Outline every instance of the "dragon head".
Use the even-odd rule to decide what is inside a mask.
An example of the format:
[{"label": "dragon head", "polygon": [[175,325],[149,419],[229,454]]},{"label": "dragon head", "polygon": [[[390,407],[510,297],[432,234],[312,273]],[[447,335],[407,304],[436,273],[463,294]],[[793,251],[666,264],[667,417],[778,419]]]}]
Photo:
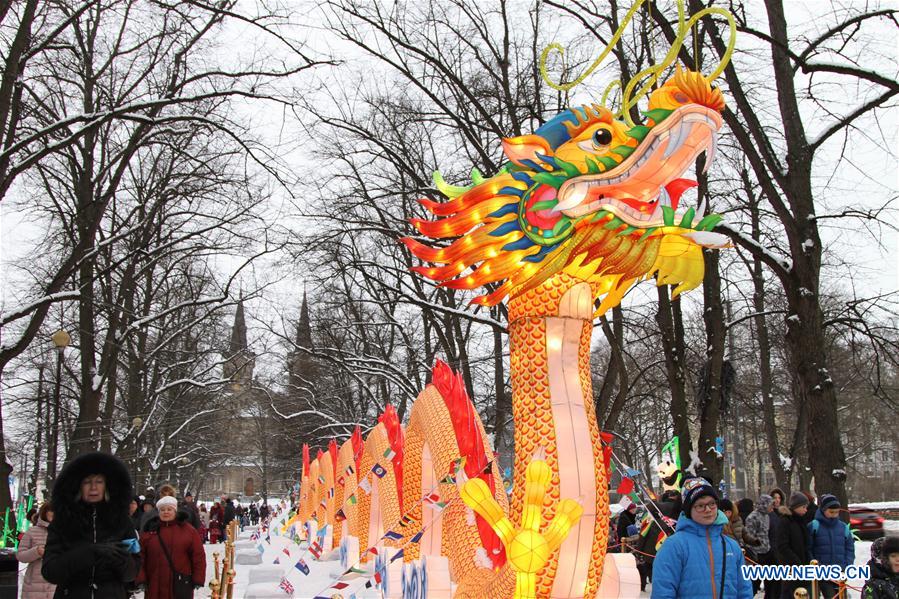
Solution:
[{"label": "dragon head", "polygon": [[699,285],[703,272],[701,247],[724,247],[727,238],[709,231],[721,220],[718,214],[699,219],[694,208],[678,211],[681,194],[697,183],[681,177],[701,153],[706,151],[706,169],[713,162],[724,103],[721,93],[702,74],[678,70],[672,79],[651,93],[645,125],[629,127],[604,106],[594,105],[563,111],[532,134],[502,140],[507,162],[496,176],[486,179],[474,170],[471,187],[450,187],[435,173],[437,187],[451,199],[445,202],[421,201],[439,220],[413,219],[412,223],[422,234],[433,239],[456,239],[445,247],[433,247],[410,238],[402,240],[418,258],[436,265],[415,267],[415,271],[452,289],[489,288],[473,302],[490,306],[540,285],[555,274],[565,272],[590,283],[597,296],[605,296],[600,312],[618,303],[631,284],[643,277],[657,275],[660,284],[676,284],[676,293]]}]

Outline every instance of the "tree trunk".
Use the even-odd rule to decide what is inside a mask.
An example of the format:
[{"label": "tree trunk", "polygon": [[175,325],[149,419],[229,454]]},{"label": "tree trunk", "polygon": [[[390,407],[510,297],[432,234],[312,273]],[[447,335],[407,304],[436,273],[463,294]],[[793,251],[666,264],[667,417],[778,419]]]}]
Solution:
[{"label": "tree trunk", "polygon": [[511,408],[508,397],[505,391],[505,372],[503,360],[504,349],[503,334],[498,328],[493,328],[493,345],[495,400],[495,411],[493,431],[494,435],[494,450],[500,453],[501,462],[507,462],[511,466],[511,451],[507,451],[506,442],[507,437],[506,432],[507,420],[509,420]]},{"label": "tree trunk", "polygon": [[684,370],[684,350],[683,328],[679,299],[671,300],[669,294],[669,286],[657,286],[658,300],[656,319],[661,333],[662,347],[665,358],[666,371],[671,392],[670,412],[672,419],[674,435],[679,438],[679,456],[682,467],[687,468],[691,462],[692,445],[686,397],[686,380]]},{"label": "tree trunk", "polygon": [[[768,457],[775,475],[777,486],[786,491],[789,487],[786,471],[780,458],[781,448],[776,425],[776,411],[772,394],[773,384],[771,365],[771,346],[767,325],[765,295],[765,285],[762,261],[753,254],[751,275],[753,287],[752,299],[755,316],[753,317],[754,331],[758,348],[758,358],[760,389],[763,410],[762,415],[768,450]],[[761,237],[759,204],[760,198],[753,192],[748,172],[744,169],[741,173],[741,177],[748,202],[752,238],[758,241]]]},{"label": "tree trunk", "polygon": [[719,253],[715,250],[703,250],[705,269],[703,286],[704,308],[703,317],[706,333],[706,360],[703,375],[704,379],[698,391],[700,424],[699,455],[703,463],[705,472],[713,482],[723,480],[723,455],[716,450],[719,427],[720,412],[723,400],[722,377],[723,359],[726,337],[723,306],[721,300],[721,283],[719,269]]}]

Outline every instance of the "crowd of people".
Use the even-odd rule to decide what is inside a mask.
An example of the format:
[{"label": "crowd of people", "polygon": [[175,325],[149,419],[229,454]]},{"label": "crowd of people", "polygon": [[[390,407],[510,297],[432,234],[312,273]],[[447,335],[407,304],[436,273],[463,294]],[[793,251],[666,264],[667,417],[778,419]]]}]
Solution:
[{"label": "crowd of people", "polygon": [[243,507],[224,496],[207,511],[205,504],[198,506],[190,492],[179,498],[175,487],[165,484],[157,492],[151,488],[142,496],[133,495],[130,477],[124,464],[112,455],[96,452],[80,455],[65,465],[53,486],[51,498],[35,510],[32,527],[23,534],[17,550],[17,559],[27,565],[21,593],[22,599],[124,599],[142,589],[145,599],[191,599],[195,590],[204,585],[206,578],[206,559],[203,543],[224,542],[229,522],[236,519],[243,526],[257,524],[269,515],[268,505]]},{"label": "crowd of people", "polygon": [[[757,502],[745,497],[736,503],[718,496],[717,490],[703,477],[685,480],[681,491],[666,491],[659,501],[646,505],[653,513],[648,528],[639,531],[638,506],[632,503],[618,517],[613,544],[633,553],[640,573],[642,591],[652,582],[652,597],[658,599],[699,597],[749,599],[762,591],[765,599],[794,599],[812,597],[812,585],[809,581],[749,580],[742,575],[741,566],[745,564],[772,565],[803,565],[813,563],[838,566],[843,569],[855,562],[855,541],[849,526],[839,518],[843,507],[834,495],[824,494],[817,499],[805,492],[794,492],[788,497],[778,487],[760,496]],[[899,599],[899,537],[882,537],[873,543],[869,563],[871,576],[862,590],[862,599]],[[817,582],[818,593],[826,599],[839,597],[840,582],[824,579]],[[666,536],[660,522],[675,533]]]}]

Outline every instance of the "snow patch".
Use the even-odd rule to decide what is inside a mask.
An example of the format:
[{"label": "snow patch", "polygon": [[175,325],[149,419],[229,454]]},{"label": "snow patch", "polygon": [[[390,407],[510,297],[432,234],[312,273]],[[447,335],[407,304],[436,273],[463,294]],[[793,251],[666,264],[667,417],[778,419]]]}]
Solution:
[{"label": "snow patch", "polygon": [[476,523],[474,511],[470,507],[466,507],[465,513],[466,523],[470,526],[475,526]]},{"label": "snow patch", "polygon": [[810,290],[809,289],[804,287],[800,287],[799,292],[800,296],[805,297],[814,297],[814,293]]},{"label": "snow patch", "polygon": [[479,567],[491,570],[493,569],[493,562],[489,557],[485,548],[483,547],[478,547],[476,551],[474,562]]},{"label": "snow patch", "polygon": [[792,458],[783,455],[779,455],[780,461],[784,470],[787,471],[791,470],[793,462]]},{"label": "snow patch", "polygon": [[687,468],[684,469],[685,471],[690,473],[694,476],[696,476],[696,467],[701,466],[702,462],[699,457],[698,451],[692,449],[689,453],[691,459],[690,463]]},{"label": "snow patch", "polygon": [[846,474],[846,471],[842,469],[834,469],[831,473],[833,477],[841,477],[845,478]]},{"label": "snow patch", "polygon": [[806,253],[810,252],[814,247],[814,242],[810,239],[806,239],[802,244],[803,251]]},{"label": "snow patch", "polygon": [[103,377],[98,374],[95,374],[92,379],[92,387],[94,391],[99,391],[102,385],[103,381]]},{"label": "snow patch", "polygon": [[798,315],[793,314],[784,319],[789,323],[793,323],[798,325],[800,323],[800,319]]}]

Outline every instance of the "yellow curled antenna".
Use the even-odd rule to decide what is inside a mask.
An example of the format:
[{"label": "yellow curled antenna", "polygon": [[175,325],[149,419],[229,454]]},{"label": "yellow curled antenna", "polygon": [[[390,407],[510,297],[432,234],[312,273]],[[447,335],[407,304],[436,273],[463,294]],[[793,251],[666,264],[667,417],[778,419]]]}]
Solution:
[{"label": "yellow curled antenna", "polygon": [[[683,0],[677,0],[678,18],[677,33],[669,50],[660,62],[638,73],[623,87],[620,108],[616,115],[622,117],[630,126],[634,125],[628,111],[650,91],[653,85],[657,82],[663,71],[676,61],[678,53],[691,28],[702,18],[709,15],[721,15],[729,22],[729,35],[726,50],[718,65],[707,78],[710,83],[723,72],[730,60],[735,46],[737,30],[735,18],[728,10],[718,7],[709,7],[701,10],[686,19]],[[554,82],[550,79],[546,65],[550,53],[555,50],[564,57],[564,48],[558,44],[551,44],[545,48],[541,56],[540,71],[545,82],[554,89],[561,91],[568,91],[585,80],[603,61],[620,38],[635,13],[646,0],[636,0],[612,38],[599,56],[584,73],[572,82],[563,84]],[[616,80],[609,84],[604,91],[602,100],[604,105],[613,88],[622,88],[621,80]]]}]

